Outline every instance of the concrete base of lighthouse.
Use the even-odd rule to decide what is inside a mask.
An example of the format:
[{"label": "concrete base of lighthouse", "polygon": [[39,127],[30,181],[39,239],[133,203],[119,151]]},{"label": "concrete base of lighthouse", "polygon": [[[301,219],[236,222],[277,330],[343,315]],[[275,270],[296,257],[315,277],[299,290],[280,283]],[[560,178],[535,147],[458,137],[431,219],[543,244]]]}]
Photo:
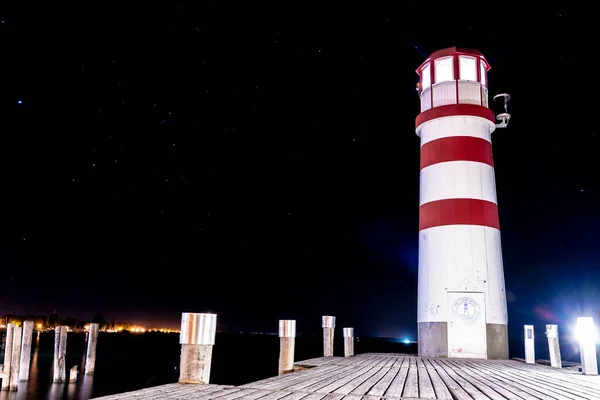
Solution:
[{"label": "concrete base of lighthouse", "polygon": [[447,322],[418,322],[418,355],[422,357],[448,357],[448,347]]},{"label": "concrete base of lighthouse", "polygon": [[[448,335],[446,322],[422,322],[418,324],[418,355],[422,357],[433,357],[444,358],[448,357]],[[508,342],[508,332],[507,325],[501,324],[486,324],[487,354],[487,359],[509,359]]]},{"label": "concrete base of lighthouse", "polygon": [[508,332],[507,325],[501,324],[486,324],[487,349],[488,359],[509,359],[508,336]]}]

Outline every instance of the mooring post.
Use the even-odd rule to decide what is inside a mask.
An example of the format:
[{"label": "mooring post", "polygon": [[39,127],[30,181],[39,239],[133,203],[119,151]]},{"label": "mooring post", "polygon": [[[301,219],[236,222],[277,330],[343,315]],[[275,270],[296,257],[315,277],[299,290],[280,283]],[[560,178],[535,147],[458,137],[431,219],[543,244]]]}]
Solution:
[{"label": "mooring post", "polygon": [[584,375],[598,375],[598,364],[596,352],[597,332],[593,321],[593,317],[578,317],[576,327],[577,337],[579,342],[582,372]]},{"label": "mooring post", "polygon": [[323,338],[323,353],[325,357],[333,356],[334,335],[335,321],[335,316],[322,316]]},{"label": "mooring post", "polygon": [[66,382],[66,370],[65,363],[67,340],[67,326],[57,326],[55,329],[54,358],[53,375],[53,383],[62,383]]},{"label": "mooring post", "polygon": [[18,391],[19,374],[21,353],[22,335],[23,328],[19,326],[15,326],[14,328],[12,348],[12,357],[10,371],[10,391]]},{"label": "mooring post", "polygon": [[208,313],[183,313],[182,317],[180,339],[181,348],[180,371],[179,383],[192,383],[209,384],[213,345],[215,342],[217,315]]},{"label": "mooring post", "polygon": [[85,375],[93,375],[95,370],[96,350],[99,331],[99,323],[91,323],[89,327],[88,337],[87,342],[87,350],[85,366]]},{"label": "mooring post", "polygon": [[343,328],[344,348],[344,356],[347,357],[354,356],[354,328],[350,327],[345,327],[347,328]]},{"label": "mooring post", "polygon": [[279,326],[280,350],[279,361],[278,374],[282,375],[293,371],[296,330],[296,320],[279,320]]},{"label": "mooring post", "polygon": [[70,369],[69,376],[69,381],[70,383],[74,383],[77,382],[78,372],[78,366],[76,365]]},{"label": "mooring post", "polygon": [[548,324],[546,327],[546,334],[548,342],[551,366],[557,368],[562,368],[562,363],[559,343],[558,336],[558,325]]},{"label": "mooring post", "polygon": [[34,322],[32,321],[24,321],[23,326],[22,342],[21,346],[20,355],[20,361],[19,374],[18,381],[28,381],[29,377],[30,361],[31,357],[33,328]]},{"label": "mooring post", "polygon": [[5,352],[4,361],[2,375],[1,390],[6,391],[10,389],[10,377],[12,358],[13,342],[13,338],[15,325],[8,322],[6,330]]},{"label": "mooring post", "polygon": [[525,352],[525,363],[535,364],[535,357],[534,334],[534,330],[533,325],[524,325]]}]

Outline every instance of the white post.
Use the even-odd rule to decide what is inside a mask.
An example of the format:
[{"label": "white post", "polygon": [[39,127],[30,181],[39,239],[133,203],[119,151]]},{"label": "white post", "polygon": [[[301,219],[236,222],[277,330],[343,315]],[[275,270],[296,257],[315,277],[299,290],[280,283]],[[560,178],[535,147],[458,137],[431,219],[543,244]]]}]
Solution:
[{"label": "white post", "polygon": [[333,316],[322,316],[323,340],[323,353],[325,357],[333,356],[334,349],[333,344],[334,346],[334,339],[335,317]]},{"label": "white post", "polygon": [[6,391],[10,389],[10,377],[12,358],[13,342],[13,338],[15,325],[11,323],[7,323],[6,333],[5,352],[3,368],[2,375],[1,390]]},{"label": "white post", "polygon": [[558,325],[548,324],[546,327],[546,334],[548,342],[551,366],[557,368],[562,368],[562,363],[559,343],[558,336]]},{"label": "white post", "polygon": [[597,334],[592,317],[577,317],[577,325],[576,329],[579,342],[581,362],[582,369],[582,373],[586,375],[598,375],[598,370],[596,354],[596,348]]},{"label": "white post", "polygon": [[85,366],[85,375],[93,375],[95,370],[96,350],[99,331],[99,323],[90,323],[87,341],[87,350]]},{"label": "white post", "polygon": [[354,356],[354,328],[348,327],[347,328],[343,328],[344,348],[344,356],[347,357]]},{"label": "white post", "polygon": [[53,372],[53,383],[62,383],[66,382],[66,372],[65,363],[67,340],[67,326],[57,326],[55,329],[54,359]]},{"label": "white post", "polygon": [[179,383],[192,383],[209,384],[210,372],[212,356],[212,349],[215,342],[217,315],[204,313],[183,313],[182,316],[180,340],[181,348],[180,371]]},{"label": "white post", "polygon": [[69,382],[72,383],[73,383],[77,382],[78,372],[78,366],[76,365],[70,369],[69,378]]},{"label": "white post", "polygon": [[22,333],[23,328],[19,326],[15,326],[14,328],[12,348],[12,358],[10,368],[10,391],[17,391],[18,389],[19,373],[21,353]]},{"label": "white post", "polygon": [[279,325],[280,351],[279,360],[278,375],[282,375],[293,371],[295,344],[296,330],[296,320],[279,320]]},{"label": "white post", "polygon": [[534,334],[534,329],[533,325],[524,325],[525,345],[525,359],[526,363],[535,364],[535,357]]},{"label": "white post", "polygon": [[34,322],[32,321],[24,321],[23,326],[23,330],[20,360],[19,377],[19,381],[28,381],[29,377],[30,361],[31,357],[32,343],[33,326]]}]

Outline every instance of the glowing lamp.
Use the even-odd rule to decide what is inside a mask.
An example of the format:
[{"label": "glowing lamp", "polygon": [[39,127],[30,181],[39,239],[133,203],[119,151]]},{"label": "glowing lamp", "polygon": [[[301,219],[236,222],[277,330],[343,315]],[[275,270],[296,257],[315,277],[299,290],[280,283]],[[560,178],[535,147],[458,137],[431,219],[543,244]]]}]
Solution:
[{"label": "glowing lamp", "polygon": [[578,317],[575,331],[575,335],[579,343],[582,371],[583,374],[590,375],[598,375],[598,370],[596,354],[596,345],[598,338],[598,334],[592,317]]}]

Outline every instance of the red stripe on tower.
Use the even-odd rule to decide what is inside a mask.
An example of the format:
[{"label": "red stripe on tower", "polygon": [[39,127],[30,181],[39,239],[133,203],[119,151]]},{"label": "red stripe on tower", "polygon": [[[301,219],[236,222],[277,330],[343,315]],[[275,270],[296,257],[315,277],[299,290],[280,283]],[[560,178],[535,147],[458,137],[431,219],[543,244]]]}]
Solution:
[{"label": "red stripe on tower", "polygon": [[426,203],[420,206],[419,231],[439,226],[454,225],[473,225],[484,226],[499,229],[499,224],[498,209],[496,204],[490,201],[475,199],[456,198],[433,201]]},{"label": "red stripe on tower", "polygon": [[488,120],[490,124],[495,125],[495,115],[493,111],[486,107],[472,104],[450,104],[448,105],[433,107],[420,113],[416,118],[415,125],[418,131],[420,126],[425,123],[438,118],[457,116],[468,116],[479,117]]},{"label": "red stripe on tower", "polygon": [[471,161],[484,163],[493,166],[493,160],[491,143],[487,140],[476,137],[466,136],[452,136],[438,139],[425,143],[421,148],[421,153],[420,168],[422,169],[434,164],[452,161]]}]

